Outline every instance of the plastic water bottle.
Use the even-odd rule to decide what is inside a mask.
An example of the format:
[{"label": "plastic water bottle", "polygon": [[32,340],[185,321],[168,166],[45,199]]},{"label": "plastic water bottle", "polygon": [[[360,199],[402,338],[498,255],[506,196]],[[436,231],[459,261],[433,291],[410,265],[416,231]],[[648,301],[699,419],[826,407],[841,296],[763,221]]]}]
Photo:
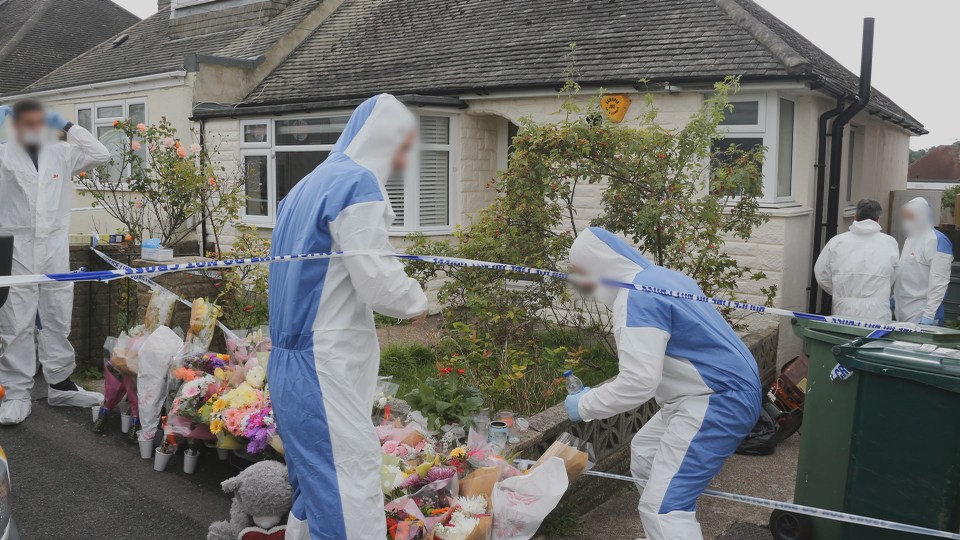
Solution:
[{"label": "plastic water bottle", "polygon": [[580,392],[585,388],[582,382],[578,377],[573,374],[572,370],[566,370],[563,374],[566,380],[565,382],[567,390],[570,395],[576,394]]}]

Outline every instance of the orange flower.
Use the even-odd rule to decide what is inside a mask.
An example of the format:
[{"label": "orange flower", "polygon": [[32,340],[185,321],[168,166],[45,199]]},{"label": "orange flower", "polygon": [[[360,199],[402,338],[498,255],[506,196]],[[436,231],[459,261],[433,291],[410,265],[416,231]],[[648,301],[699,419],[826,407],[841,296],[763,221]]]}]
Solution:
[{"label": "orange flower", "polygon": [[138,123],[136,127],[139,132],[144,133],[146,132],[148,128],[147,127],[144,123]]},{"label": "orange flower", "polygon": [[113,127],[117,127],[120,123],[120,121],[118,120],[116,120],[112,123]]},{"label": "orange flower", "polygon": [[213,177],[209,177],[208,180],[210,186],[215,187],[217,186],[217,183],[215,178]]},{"label": "orange flower", "polygon": [[186,158],[187,154],[186,150],[181,147],[178,146],[176,151],[178,156],[181,158]]},{"label": "orange flower", "polygon": [[81,178],[85,178],[87,177],[87,173],[85,172],[81,172],[77,175]]}]

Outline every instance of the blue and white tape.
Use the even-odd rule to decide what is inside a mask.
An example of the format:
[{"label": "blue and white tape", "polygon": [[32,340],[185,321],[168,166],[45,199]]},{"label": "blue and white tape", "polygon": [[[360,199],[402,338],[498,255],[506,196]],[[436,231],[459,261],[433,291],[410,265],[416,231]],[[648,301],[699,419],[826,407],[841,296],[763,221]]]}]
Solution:
[{"label": "blue and white tape", "polygon": [[[703,491],[703,495],[715,498],[798,514],[858,525],[920,535],[927,537],[944,538],[955,540],[960,540],[960,534],[890,521],[876,518],[862,516],[836,511],[756,497],[728,493],[709,489]],[[647,482],[628,476],[590,470],[583,473],[592,476],[629,482],[644,486]]]},{"label": "blue and white tape", "polygon": [[[266,264],[338,258],[353,256],[383,256],[461,268],[480,268],[503,272],[531,275],[576,282],[579,278],[563,272],[477,260],[435,256],[422,256],[371,250],[361,251],[314,253],[206,261],[109,270],[55,274],[24,275],[0,277],[0,287],[57,282],[109,281],[126,277],[137,280],[137,276],[154,276],[173,272],[210,270],[257,264]],[[874,336],[896,331],[901,332],[920,332],[919,326],[907,323],[880,323],[863,321],[842,317],[820,315],[717,298],[648,286],[609,280],[604,280],[601,284],[693,301],[755,313],[805,319],[873,330]]]}]

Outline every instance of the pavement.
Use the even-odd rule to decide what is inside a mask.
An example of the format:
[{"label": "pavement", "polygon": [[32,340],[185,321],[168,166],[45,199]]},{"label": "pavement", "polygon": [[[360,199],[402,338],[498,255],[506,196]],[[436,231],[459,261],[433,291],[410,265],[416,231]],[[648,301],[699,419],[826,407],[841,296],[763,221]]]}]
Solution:
[{"label": "pavement", "polygon": [[[715,478],[710,487],[716,490],[783,501],[792,500],[800,436],[796,434],[779,445],[775,454],[761,457],[735,455],[728,460],[720,474]],[[704,538],[708,540],[773,540],[766,528],[771,510],[704,496],[698,501],[697,515],[702,527]],[[581,540],[601,538],[608,540],[633,540],[644,536],[637,511],[639,497],[635,489],[628,485],[609,500],[583,516],[581,524],[562,540]]]},{"label": "pavement", "polygon": [[237,464],[218,460],[215,451],[205,449],[193,476],[182,473],[182,455],[176,456],[165,472],[154,472],[151,460],[140,459],[137,445],[129,444],[120,430],[119,413],[114,413],[106,434],[93,435],[90,408],[51,407],[46,402],[46,385],[39,379],[35,388],[31,416],[19,426],[0,427],[0,444],[8,455],[13,491],[13,514],[23,540],[164,539],[204,539],[210,522],[228,518],[230,499],[220,490],[220,482],[238,473]]}]

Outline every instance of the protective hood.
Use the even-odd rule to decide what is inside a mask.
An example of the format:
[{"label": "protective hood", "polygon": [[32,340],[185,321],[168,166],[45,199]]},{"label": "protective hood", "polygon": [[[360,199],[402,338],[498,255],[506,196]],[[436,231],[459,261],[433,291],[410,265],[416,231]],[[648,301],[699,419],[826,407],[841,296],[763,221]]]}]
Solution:
[{"label": "protective hood", "polygon": [[382,187],[392,173],[392,160],[397,151],[406,139],[416,128],[416,119],[409,109],[393,96],[385,93],[373,97],[363,102],[353,113],[333,150],[345,154],[358,164],[374,173]]},{"label": "protective hood", "polygon": [[934,228],[933,211],[928,201],[922,197],[917,197],[906,203],[903,207],[904,210],[909,210],[913,217],[912,219],[902,218],[902,224],[908,237],[917,237],[933,229]]},{"label": "protective hood", "polygon": [[[570,249],[569,259],[572,264],[585,272],[588,277],[597,281],[608,280],[633,283],[637,274],[652,264],[645,257],[625,240],[602,228],[592,227],[580,233]],[[596,295],[599,301],[611,308],[620,288],[601,285],[597,287]]]},{"label": "protective hood", "polygon": [[849,230],[855,234],[867,235],[876,233],[881,231],[882,229],[881,225],[877,222],[871,219],[866,219],[859,221],[855,221],[850,225]]}]

